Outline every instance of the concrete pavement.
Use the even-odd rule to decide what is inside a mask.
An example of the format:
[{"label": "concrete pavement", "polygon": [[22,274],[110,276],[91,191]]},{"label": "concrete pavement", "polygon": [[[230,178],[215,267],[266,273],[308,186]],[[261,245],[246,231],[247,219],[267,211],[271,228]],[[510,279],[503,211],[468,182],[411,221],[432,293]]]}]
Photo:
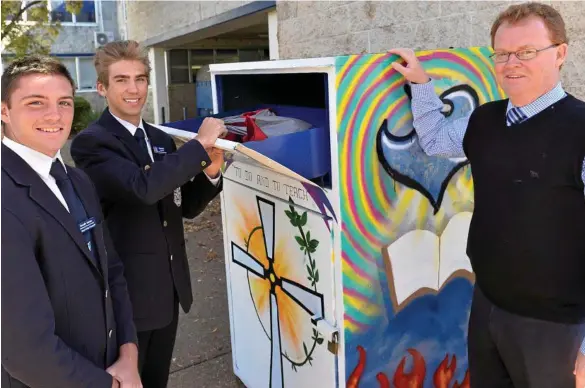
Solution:
[{"label": "concrete pavement", "polygon": [[211,388],[244,387],[233,374],[225,270],[223,251],[223,240],[219,199],[215,199],[205,211],[194,220],[185,220],[186,244],[190,267],[194,298],[192,310],[187,314],[181,314],[170,379],[169,388],[207,387]]}]

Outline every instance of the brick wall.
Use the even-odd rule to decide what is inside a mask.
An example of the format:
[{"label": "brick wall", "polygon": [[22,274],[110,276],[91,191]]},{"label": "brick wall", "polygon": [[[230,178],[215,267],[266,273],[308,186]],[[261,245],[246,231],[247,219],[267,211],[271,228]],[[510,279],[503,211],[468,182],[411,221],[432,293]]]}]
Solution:
[{"label": "brick wall", "polygon": [[[452,1],[339,1],[277,1],[279,53],[281,59],[318,57],[382,52],[395,47],[409,47],[415,50],[454,47],[482,46],[490,44],[489,32],[491,25],[497,14],[513,2],[475,1],[470,2]],[[563,83],[566,90],[585,100],[585,22],[585,1],[545,1],[559,10],[565,19],[570,40],[568,61],[562,71]]]}]

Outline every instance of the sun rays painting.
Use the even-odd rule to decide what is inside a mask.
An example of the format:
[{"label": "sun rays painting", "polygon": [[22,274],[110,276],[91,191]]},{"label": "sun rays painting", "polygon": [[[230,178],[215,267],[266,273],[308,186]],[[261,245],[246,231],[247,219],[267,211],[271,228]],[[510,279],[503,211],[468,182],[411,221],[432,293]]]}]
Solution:
[{"label": "sun rays painting", "polygon": [[224,209],[232,215],[230,224],[226,226],[230,249],[231,260],[226,264],[231,277],[230,285],[233,313],[232,335],[235,339],[236,367],[248,371],[258,371],[250,374],[251,386],[283,387],[288,386],[312,386],[325,378],[330,381],[335,375],[335,357],[327,348],[327,342],[315,328],[313,320],[319,317],[333,316],[330,302],[333,296],[331,257],[332,251],[332,233],[322,217],[295,204],[265,197],[253,190],[242,187],[231,189],[233,182],[225,181]]}]

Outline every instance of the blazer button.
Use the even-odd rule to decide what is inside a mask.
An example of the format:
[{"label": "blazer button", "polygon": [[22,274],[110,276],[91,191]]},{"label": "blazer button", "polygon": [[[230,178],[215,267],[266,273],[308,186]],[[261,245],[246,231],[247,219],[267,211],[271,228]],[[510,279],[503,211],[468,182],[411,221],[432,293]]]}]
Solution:
[{"label": "blazer button", "polygon": [[146,171],[150,169],[150,165],[146,165],[144,168],[145,172]]},{"label": "blazer button", "polygon": [[168,224],[166,220],[163,222],[163,226],[166,227],[167,227]]},{"label": "blazer button", "polygon": [[173,258],[173,255],[170,255],[170,259],[172,262]]},{"label": "blazer button", "polygon": [[112,336],[113,331],[111,328],[108,333],[108,337],[111,338]]},{"label": "blazer button", "polygon": [[105,297],[107,300],[108,296],[108,290],[106,290],[105,293]]},{"label": "blazer button", "polygon": [[202,167],[205,167],[206,166],[206,162],[204,161],[202,161],[201,164]]}]

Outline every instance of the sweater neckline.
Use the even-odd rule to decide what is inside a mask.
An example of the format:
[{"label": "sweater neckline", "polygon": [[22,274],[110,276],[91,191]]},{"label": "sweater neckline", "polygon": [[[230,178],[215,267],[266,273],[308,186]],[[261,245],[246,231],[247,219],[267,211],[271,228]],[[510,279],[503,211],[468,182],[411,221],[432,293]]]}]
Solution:
[{"label": "sweater neckline", "polygon": [[509,99],[505,99],[504,109],[504,113],[502,116],[501,120],[503,120],[505,126],[509,129],[519,128],[531,125],[535,119],[542,119],[547,117],[553,111],[557,108],[562,107],[567,104],[575,98],[570,93],[565,93],[567,94],[562,98],[531,117],[520,123],[509,126],[507,125],[506,120],[507,110]]}]

